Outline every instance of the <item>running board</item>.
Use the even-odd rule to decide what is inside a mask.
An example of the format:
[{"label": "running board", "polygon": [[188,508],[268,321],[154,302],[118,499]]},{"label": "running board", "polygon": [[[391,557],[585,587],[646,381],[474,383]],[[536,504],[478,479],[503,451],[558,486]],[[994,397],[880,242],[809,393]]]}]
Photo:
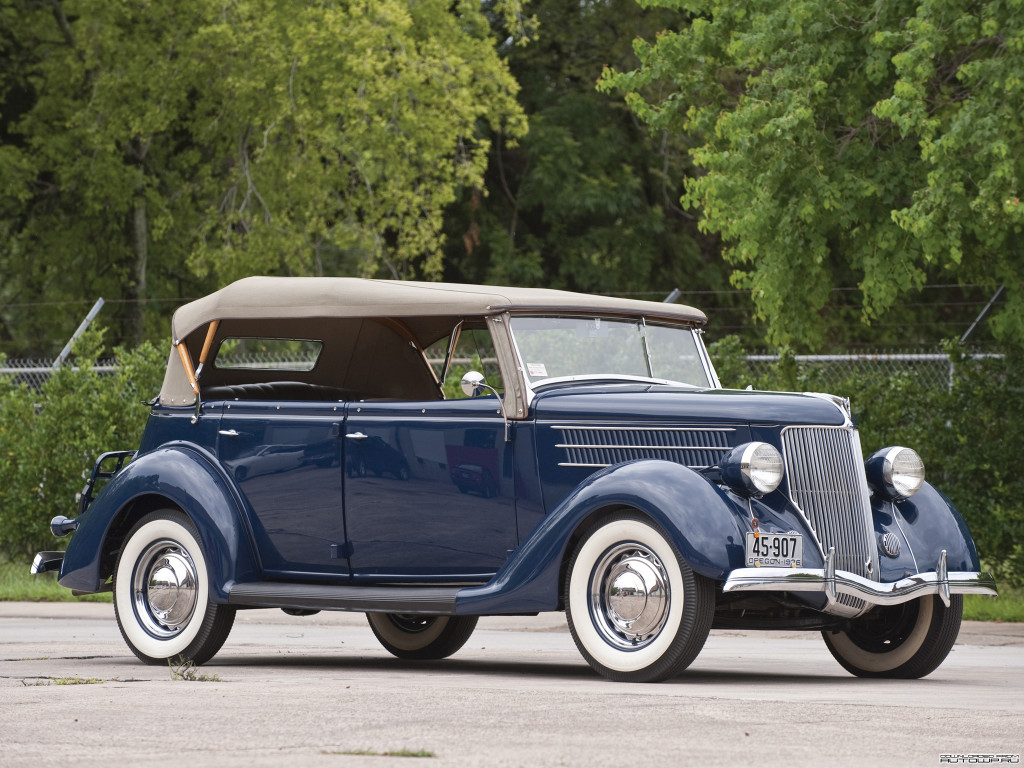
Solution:
[{"label": "running board", "polygon": [[229,591],[228,600],[230,605],[254,607],[292,608],[297,609],[439,615],[455,615],[456,594],[464,587],[393,587],[371,586],[364,587],[304,584],[277,582],[235,584]]}]

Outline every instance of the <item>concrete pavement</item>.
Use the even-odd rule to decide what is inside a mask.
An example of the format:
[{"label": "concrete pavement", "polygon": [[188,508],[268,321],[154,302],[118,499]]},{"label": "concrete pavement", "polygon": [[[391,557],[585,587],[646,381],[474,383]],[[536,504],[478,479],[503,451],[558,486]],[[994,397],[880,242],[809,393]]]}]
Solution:
[{"label": "concrete pavement", "polygon": [[942,754],[1021,754],[1024,748],[1024,625],[967,622],[951,655],[935,673],[921,681],[875,681],[852,678],[832,659],[817,633],[715,631],[693,666],[677,679],[657,685],[613,684],[593,674],[579,655],[559,613],[523,618],[485,618],[464,649],[447,661],[413,663],[395,659],[380,648],[361,614],[325,613],[300,619],[275,611],[242,611],[222,652],[197,672],[216,680],[175,681],[167,668],[141,665],[121,640],[110,604],[0,603],[0,766],[168,766],[388,766],[395,760],[380,753],[425,750],[425,766],[491,766],[832,765],[939,766]]}]

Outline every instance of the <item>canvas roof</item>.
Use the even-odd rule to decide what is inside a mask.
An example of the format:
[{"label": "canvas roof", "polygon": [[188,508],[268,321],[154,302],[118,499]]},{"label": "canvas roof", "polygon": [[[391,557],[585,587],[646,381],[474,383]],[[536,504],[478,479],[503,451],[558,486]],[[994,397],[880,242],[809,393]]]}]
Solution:
[{"label": "canvas roof", "polygon": [[385,317],[473,316],[497,314],[509,310],[533,310],[547,312],[589,312],[661,318],[700,327],[707,322],[704,313],[689,306],[600,296],[548,289],[327,277],[248,277],[235,282],[207,296],[180,307],[172,318],[172,336],[176,344],[213,320]]}]

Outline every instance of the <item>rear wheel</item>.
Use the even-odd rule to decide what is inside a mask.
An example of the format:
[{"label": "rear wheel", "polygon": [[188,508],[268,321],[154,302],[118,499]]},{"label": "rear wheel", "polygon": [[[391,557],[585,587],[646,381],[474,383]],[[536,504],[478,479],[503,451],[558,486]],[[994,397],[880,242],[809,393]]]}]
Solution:
[{"label": "rear wheel", "polygon": [[697,657],[710,631],[714,610],[714,590],[712,582],[694,573],[668,538],[652,521],[638,514],[628,514],[609,520],[593,530],[578,545],[568,567],[565,590],[568,624],[579,651],[597,673],[615,681],[654,682],[672,677],[687,667]]},{"label": "rear wheel", "polygon": [[474,630],[478,620],[477,616],[430,616],[406,614],[368,613],[367,618],[372,631],[384,648],[397,657],[407,659],[428,660],[445,658],[457,652],[468,640]]},{"label": "rear wheel", "polygon": [[215,604],[209,600],[209,577],[197,531],[186,515],[176,510],[163,510],[146,515],[130,531],[116,565],[114,577],[114,600],[115,614],[122,636],[139,659],[148,664],[164,664],[169,661],[202,664],[210,659],[221,647],[229,634],[235,615],[234,607]]},{"label": "rear wheel", "polygon": [[824,631],[822,635],[829,650],[839,663],[852,674],[862,677],[911,679],[926,676],[937,668],[949,653],[959,632],[962,616],[962,595],[952,595],[948,608],[935,596],[927,596],[899,605],[876,608],[866,616],[858,619],[845,631]]}]

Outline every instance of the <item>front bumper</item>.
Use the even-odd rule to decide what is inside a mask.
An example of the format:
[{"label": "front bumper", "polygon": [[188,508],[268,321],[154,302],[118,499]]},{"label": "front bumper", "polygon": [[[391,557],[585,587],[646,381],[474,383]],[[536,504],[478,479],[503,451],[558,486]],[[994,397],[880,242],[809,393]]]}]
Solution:
[{"label": "front bumper", "polygon": [[938,595],[948,607],[951,594],[970,594],[997,595],[995,581],[989,573],[980,572],[946,571],[946,551],[942,550],[935,572],[924,572],[890,583],[875,582],[853,573],[834,569],[834,551],[827,556],[824,569],[789,568],[743,568],[732,571],[724,583],[723,592],[759,591],[782,592],[824,592],[830,606],[836,602],[838,595],[843,594],[858,598],[871,605],[896,605],[927,595]]},{"label": "front bumper", "polygon": [[31,574],[36,574],[53,571],[58,571],[61,567],[65,553],[62,551],[44,551],[36,554],[31,569]]}]

